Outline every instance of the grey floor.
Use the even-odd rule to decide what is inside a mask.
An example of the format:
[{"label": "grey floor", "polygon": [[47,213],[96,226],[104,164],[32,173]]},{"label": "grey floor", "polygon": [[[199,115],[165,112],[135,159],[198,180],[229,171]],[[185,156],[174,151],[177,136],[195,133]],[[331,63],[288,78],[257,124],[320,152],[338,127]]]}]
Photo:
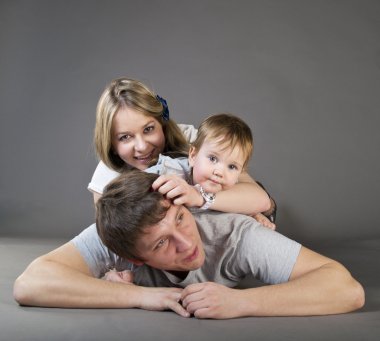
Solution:
[{"label": "grey floor", "polygon": [[[336,340],[380,340],[380,240],[348,242],[328,245],[318,248],[319,251],[344,263],[366,288],[366,306],[360,311],[343,315],[315,317],[261,318],[243,318],[224,321],[188,319],[182,318],[171,312],[152,312],[135,309],[60,309],[25,307],[19,307],[12,297],[12,286],[15,279],[32,259],[56,247],[65,241],[59,240],[0,238],[0,285],[1,289],[0,304],[0,341],[27,340],[167,340]],[[242,284],[247,285],[249,280]]]}]

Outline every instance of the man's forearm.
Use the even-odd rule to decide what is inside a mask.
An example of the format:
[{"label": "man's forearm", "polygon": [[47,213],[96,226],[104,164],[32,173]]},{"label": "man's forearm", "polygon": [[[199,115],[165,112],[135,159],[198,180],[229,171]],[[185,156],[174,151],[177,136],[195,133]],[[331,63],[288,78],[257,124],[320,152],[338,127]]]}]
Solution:
[{"label": "man's forearm", "polygon": [[87,274],[65,265],[52,261],[41,258],[34,261],[16,281],[14,287],[14,296],[17,302],[22,305],[49,307],[76,308],[139,308],[149,310],[165,310],[169,309],[184,317],[188,317],[189,313],[179,304],[182,289],[176,288],[147,288],[130,284],[112,282],[94,278]]},{"label": "man's forearm", "polygon": [[139,287],[117,283],[107,282],[103,280],[97,279],[73,269],[65,265],[43,259],[36,259],[15,282],[14,291],[15,298],[20,304],[25,305],[51,307],[80,308],[127,308],[138,307],[138,299],[137,301]]},{"label": "man's forearm", "polygon": [[332,262],[288,282],[282,284],[242,290],[237,295],[239,294],[238,315],[243,316],[293,316],[316,315],[336,314],[349,312],[361,308],[364,303],[364,292],[360,284],[352,278],[348,271],[338,263]]}]

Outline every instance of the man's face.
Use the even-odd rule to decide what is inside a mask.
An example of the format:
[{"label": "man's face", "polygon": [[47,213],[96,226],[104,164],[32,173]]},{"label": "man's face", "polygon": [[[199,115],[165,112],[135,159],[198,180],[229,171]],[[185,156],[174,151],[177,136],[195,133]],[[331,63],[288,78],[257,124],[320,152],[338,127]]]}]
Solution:
[{"label": "man's face", "polygon": [[200,268],[203,264],[205,259],[205,255],[202,242],[194,219],[191,213],[183,206],[171,205],[166,214],[165,218],[155,225],[145,228],[144,232],[136,243],[136,248],[141,259],[144,259],[144,263],[154,268],[170,271],[188,271]]}]

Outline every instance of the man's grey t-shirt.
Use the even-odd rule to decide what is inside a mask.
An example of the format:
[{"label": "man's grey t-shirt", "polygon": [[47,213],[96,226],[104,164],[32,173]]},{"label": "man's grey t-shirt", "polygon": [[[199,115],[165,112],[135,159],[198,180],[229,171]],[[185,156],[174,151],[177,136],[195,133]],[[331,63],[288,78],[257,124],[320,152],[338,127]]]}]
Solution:
[{"label": "man's grey t-shirt", "polygon": [[[230,287],[235,287],[246,275],[252,275],[263,283],[274,284],[286,282],[289,278],[301,248],[300,244],[276,232],[262,226],[254,219],[244,215],[224,213],[209,211],[191,210],[196,222],[202,239],[206,255],[204,264],[201,268],[189,272],[186,278],[182,280],[165,271],[154,269],[146,265],[134,269],[134,283],[138,285],[168,287],[172,286],[185,287],[190,284],[211,281]],[[94,224],[75,237],[72,241],[83,257],[94,276],[100,278],[109,270],[114,268],[119,271],[131,268],[132,264],[126,260],[119,257],[109,250],[101,241],[98,235]]]}]

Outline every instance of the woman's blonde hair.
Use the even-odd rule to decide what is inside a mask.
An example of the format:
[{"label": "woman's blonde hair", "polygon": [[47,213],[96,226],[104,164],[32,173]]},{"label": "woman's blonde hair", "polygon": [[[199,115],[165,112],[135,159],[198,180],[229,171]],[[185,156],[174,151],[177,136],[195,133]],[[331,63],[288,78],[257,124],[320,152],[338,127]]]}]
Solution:
[{"label": "woman's blonde hair", "polygon": [[95,147],[98,157],[109,167],[117,171],[130,167],[113,151],[112,144],[112,123],[115,115],[122,107],[128,107],[139,111],[144,115],[153,117],[161,124],[165,138],[165,143],[164,152],[170,152],[187,153],[189,147],[187,141],[175,122],[166,116],[164,120],[163,114],[164,108],[160,100],[158,100],[157,95],[142,83],[136,80],[125,78],[120,78],[112,81],[104,90],[99,100],[97,107],[94,140]]},{"label": "woman's blonde hair", "polygon": [[228,113],[222,113],[216,114],[210,116],[203,121],[199,127],[197,137],[191,146],[197,151],[199,151],[205,140],[212,141],[217,143],[225,148],[231,148],[233,149],[237,147],[241,148],[245,161],[243,166],[246,167],[253,152],[253,138],[251,130],[247,124],[243,120],[238,117]]}]

